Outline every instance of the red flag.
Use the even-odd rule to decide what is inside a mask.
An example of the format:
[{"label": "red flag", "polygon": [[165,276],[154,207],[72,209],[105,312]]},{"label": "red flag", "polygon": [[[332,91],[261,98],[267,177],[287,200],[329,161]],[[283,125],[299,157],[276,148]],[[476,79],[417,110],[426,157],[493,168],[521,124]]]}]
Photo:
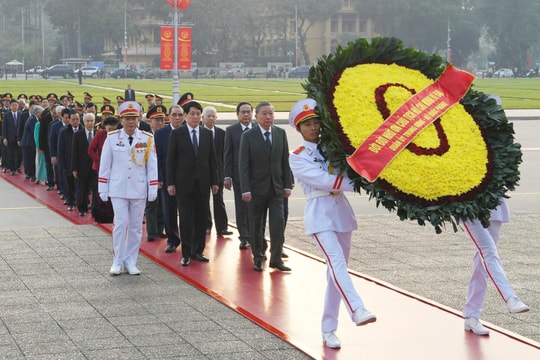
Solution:
[{"label": "red flag", "polygon": [[190,0],[177,0],[177,6],[180,10],[185,11],[188,7],[190,3]]},{"label": "red flag", "polygon": [[173,0],[166,0],[169,5],[173,8],[175,7],[175,1]]}]

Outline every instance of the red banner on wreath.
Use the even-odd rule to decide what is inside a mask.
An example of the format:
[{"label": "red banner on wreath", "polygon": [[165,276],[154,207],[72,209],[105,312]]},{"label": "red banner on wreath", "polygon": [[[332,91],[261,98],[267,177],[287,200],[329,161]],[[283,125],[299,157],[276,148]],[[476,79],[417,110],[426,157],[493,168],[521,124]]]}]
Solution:
[{"label": "red banner on wreath", "polygon": [[474,80],[474,76],[467,72],[448,66],[437,81],[419,92],[402,105],[379,126],[355,151],[347,160],[348,164],[361,176],[371,182],[375,181],[387,165],[423,130],[457,103],[466,93]]},{"label": "red banner on wreath", "polygon": [[[192,53],[191,49],[192,39],[192,29],[189,27],[178,27],[178,70],[191,70]],[[170,26],[161,28],[161,39],[160,70],[174,70],[174,28]]]}]

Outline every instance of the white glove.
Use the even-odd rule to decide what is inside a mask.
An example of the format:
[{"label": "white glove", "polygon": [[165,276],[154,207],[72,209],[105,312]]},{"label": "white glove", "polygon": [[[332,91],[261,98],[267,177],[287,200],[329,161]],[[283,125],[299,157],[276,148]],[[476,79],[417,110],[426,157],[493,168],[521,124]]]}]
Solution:
[{"label": "white glove", "polygon": [[107,202],[109,198],[108,195],[108,193],[99,193],[99,195],[100,199],[104,202]]},{"label": "white glove", "polygon": [[148,201],[151,202],[155,201],[157,198],[157,190],[155,191],[150,191],[148,194]]}]

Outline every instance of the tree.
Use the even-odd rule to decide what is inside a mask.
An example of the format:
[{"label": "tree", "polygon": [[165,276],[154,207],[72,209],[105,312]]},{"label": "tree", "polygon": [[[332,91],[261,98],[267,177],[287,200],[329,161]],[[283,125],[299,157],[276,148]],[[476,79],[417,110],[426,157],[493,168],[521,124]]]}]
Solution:
[{"label": "tree", "polygon": [[283,14],[284,17],[293,18],[297,15],[297,22],[296,27],[298,35],[298,44],[303,60],[304,64],[311,65],[311,60],[306,46],[307,40],[307,34],[314,24],[326,20],[336,13],[342,7],[342,0],[327,0],[323,2],[319,0],[275,0],[274,5],[273,12],[279,14]]},{"label": "tree", "polygon": [[448,23],[457,25],[462,6],[463,0],[434,0],[430,1],[420,0],[356,0],[355,5],[358,11],[366,17],[372,19],[375,27],[375,31],[383,36],[396,37],[402,40],[405,45],[427,52],[434,53],[446,48],[448,33]]},{"label": "tree", "polygon": [[536,0],[516,0],[512,1],[500,0],[482,0],[479,5],[479,14],[481,14],[481,19],[487,29],[487,36],[494,42],[496,49],[493,59],[496,63],[498,67],[506,67],[523,69],[526,65],[528,56],[531,50],[540,43],[540,39],[538,35],[538,25],[540,17],[540,3]]}]

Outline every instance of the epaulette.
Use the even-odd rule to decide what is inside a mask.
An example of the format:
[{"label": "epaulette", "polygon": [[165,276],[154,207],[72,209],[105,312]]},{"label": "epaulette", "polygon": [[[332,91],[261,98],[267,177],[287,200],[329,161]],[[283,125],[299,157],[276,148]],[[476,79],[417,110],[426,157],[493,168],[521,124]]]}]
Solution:
[{"label": "epaulette", "polygon": [[121,130],[119,129],[115,129],[117,130],[113,130],[107,133],[109,135],[117,133]]},{"label": "epaulette", "polygon": [[142,133],[143,133],[151,137],[153,137],[153,134],[149,132],[143,130]]},{"label": "epaulette", "polygon": [[300,154],[305,148],[304,146],[301,146],[299,147],[295,150],[292,152],[296,155]]}]

